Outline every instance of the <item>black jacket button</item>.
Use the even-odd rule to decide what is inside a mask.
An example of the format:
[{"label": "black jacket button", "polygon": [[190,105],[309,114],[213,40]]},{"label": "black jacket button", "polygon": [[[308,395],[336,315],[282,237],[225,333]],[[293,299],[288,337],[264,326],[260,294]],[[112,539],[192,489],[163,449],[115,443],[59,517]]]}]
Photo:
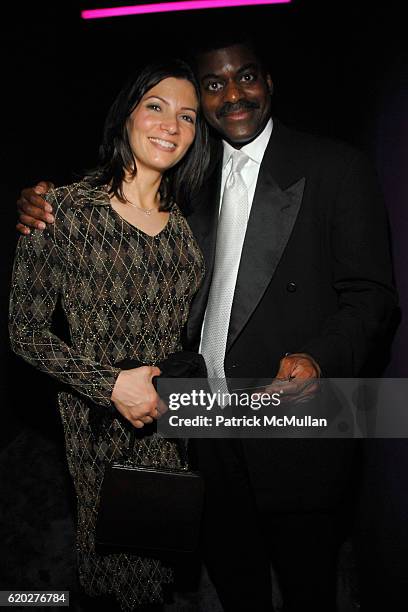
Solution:
[{"label": "black jacket button", "polygon": [[286,286],[287,291],[290,292],[295,292],[297,289],[297,284],[294,282],[289,282]]}]

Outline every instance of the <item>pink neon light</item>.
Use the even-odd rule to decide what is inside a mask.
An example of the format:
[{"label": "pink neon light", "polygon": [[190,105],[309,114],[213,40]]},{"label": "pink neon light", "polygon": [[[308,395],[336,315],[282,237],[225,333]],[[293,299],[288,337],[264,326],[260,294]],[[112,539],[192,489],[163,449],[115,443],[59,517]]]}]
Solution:
[{"label": "pink neon light", "polygon": [[81,12],[82,19],[94,19],[121,16],[163,12],[193,10],[198,9],[204,9],[221,8],[243,6],[280,4],[286,4],[291,2],[291,0],[183,0],[172,2],[166,2],[154,4],[95,9],[85,10]]}]

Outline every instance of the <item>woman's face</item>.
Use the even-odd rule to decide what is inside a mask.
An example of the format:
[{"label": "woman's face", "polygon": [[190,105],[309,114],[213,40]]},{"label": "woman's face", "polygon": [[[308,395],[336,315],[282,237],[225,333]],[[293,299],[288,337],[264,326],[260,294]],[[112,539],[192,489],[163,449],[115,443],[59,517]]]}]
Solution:
[{"label": "woman's face", "polygon": [[127,126],[130,145],[136,160],[136,165],[138,172],[144,168],[155,170],[161,173],[175,165],[184,156],[194,139],[198,108],[198,101],[194,87],[189,81],[179,78],[170,77],[164,79],[146,93],[129,117]]}]

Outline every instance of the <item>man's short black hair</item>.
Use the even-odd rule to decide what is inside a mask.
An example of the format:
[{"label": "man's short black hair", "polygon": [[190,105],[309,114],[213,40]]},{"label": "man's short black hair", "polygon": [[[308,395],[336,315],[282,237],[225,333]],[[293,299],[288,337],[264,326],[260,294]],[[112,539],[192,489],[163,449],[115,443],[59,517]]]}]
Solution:
[{"label": "man's short black hair", "polygon": [[267,67],[263,50],[257,41],[256,37],[251,32],[247,31],[234,32],[223,29],[222,31],[211,32],[211,34],[197,39],[192,48],[191,56],[189,60],[196,70],[198,57],[209,52],[237,45],[241,45],[246,47],[252,51],[259,61],[262,68],[266,73]]}]

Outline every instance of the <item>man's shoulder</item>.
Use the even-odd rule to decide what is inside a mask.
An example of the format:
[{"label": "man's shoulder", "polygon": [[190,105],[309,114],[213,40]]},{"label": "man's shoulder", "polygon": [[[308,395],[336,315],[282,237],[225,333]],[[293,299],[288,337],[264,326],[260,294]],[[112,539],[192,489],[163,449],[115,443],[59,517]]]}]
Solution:
[{"label": "man's shoulder", "polygon": [[295,156],[295,154],[311,164],[328,165],[333,164],[348,164],[357,158],[365,158],[364,153],[352,145],[339,139],[335,139],[286,126],[279,121],[275,126],[276,130],[275,135],[281,144],[291,150]]}]

